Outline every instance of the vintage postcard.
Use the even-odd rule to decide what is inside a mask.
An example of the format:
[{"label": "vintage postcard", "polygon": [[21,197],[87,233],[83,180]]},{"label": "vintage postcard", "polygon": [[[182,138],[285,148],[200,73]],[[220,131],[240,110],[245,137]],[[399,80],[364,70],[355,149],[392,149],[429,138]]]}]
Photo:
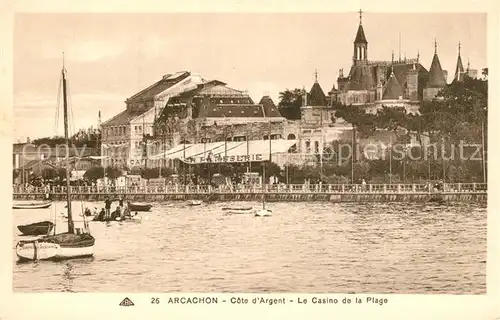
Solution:
[{"label": "vintage postcard", "polygon": [[495,125],[498,79],[498,6],[492,1],[454,1],[413,3],[363,2],[350,5],[320,1],[283,3],[210,1],[193,3],[147,2],[100,3],[93,6],[75,2],[43,5],[39,1],[11,2],[2,13],[2,25],[8,32],[2,47],[3,120],[4,184],[1,194],[4,205],[2,277],[10,284],[1,291],[0,319],[16,319],[93,317],[187,319],[230,317],[305,318],[499,319],[500,310],[493,302],[498,296],[498,219],[496,213],[496,152],[488,146],[498,135]]}]

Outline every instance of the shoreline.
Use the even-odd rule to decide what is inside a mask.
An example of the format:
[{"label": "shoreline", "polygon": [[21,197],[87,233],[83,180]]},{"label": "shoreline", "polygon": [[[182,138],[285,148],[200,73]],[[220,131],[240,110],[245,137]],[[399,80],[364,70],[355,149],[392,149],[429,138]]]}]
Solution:
[{"label": "shoreline", "polygon": [[[264,194],[267,202],[331,202],[335,203],[352,202],[434,202],[438,203],[447,202],[474,202],[487,203],[487,192],[465,193],[445,192],[447,193],[265,193],[238,193],[184,194],[160,193],[150,194],[111,193],[87,194],[73,194],[72,199],[78,201],[103,201],[108,197],[113,199],[123,197],[128,201],[149,202],[156,203],[177,201],[198,200],[213,202],[244,201],[262,201]],[[13,194],[13,200],[45,200],[44,194]],[[51,201],[63,201],[65,198],[65,194],[51,194]]]}]

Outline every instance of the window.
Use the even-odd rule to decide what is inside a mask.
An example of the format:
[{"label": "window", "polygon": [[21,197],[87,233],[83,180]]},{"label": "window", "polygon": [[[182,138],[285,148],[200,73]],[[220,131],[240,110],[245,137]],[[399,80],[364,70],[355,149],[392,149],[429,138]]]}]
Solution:
[{"label": "window", "polygon": [[306,141],[305,144],[306,149],[306,153],[310,153],[311,151],[310,141]]},{"label": "window", "polygon": [[319,152],[319,142],[317,141],[316,140],[314,144],[315,146],[315,153],[318,154]]}]

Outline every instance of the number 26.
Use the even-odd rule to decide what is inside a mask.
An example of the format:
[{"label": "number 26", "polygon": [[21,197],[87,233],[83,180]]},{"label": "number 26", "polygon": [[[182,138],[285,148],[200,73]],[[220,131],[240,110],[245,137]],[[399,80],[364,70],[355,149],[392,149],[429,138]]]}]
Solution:
[{"label": "number 26", "polygon": [[159,304],[160,300],[161,299],[153,297],[152,299],[151,297],[151,304]]}]

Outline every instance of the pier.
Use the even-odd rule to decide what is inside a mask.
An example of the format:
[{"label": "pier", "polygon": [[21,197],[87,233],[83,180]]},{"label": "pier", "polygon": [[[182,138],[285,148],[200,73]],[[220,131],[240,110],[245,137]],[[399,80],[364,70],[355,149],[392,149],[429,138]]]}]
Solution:
[{"label": "pier", "polygon": [[[487,183],[449,183],[444,185],[441,191],[435,192],[430,184],[320,184],[308,185],[304,184],[274,185],[227,185],[215,187],[204,185],[135,186],[119,187],[109,186],[105,187],[85,186],[77,186],[71,187],[72,198],[76,200],[95,201],[102,201],[107,197],[123,197],[127,200],[136,201],[158,202],[192,200],[192,199],[209,201],[260,201],[264,196],[267,202],[293,202],[316,201],[341,202],[409,202],[446,201],[487,202]],[[44,200],[48,194],[51,200],[59,201],[65,199],[66,187],[29,187],[15,186],[13,190],[13,200]]]}]

